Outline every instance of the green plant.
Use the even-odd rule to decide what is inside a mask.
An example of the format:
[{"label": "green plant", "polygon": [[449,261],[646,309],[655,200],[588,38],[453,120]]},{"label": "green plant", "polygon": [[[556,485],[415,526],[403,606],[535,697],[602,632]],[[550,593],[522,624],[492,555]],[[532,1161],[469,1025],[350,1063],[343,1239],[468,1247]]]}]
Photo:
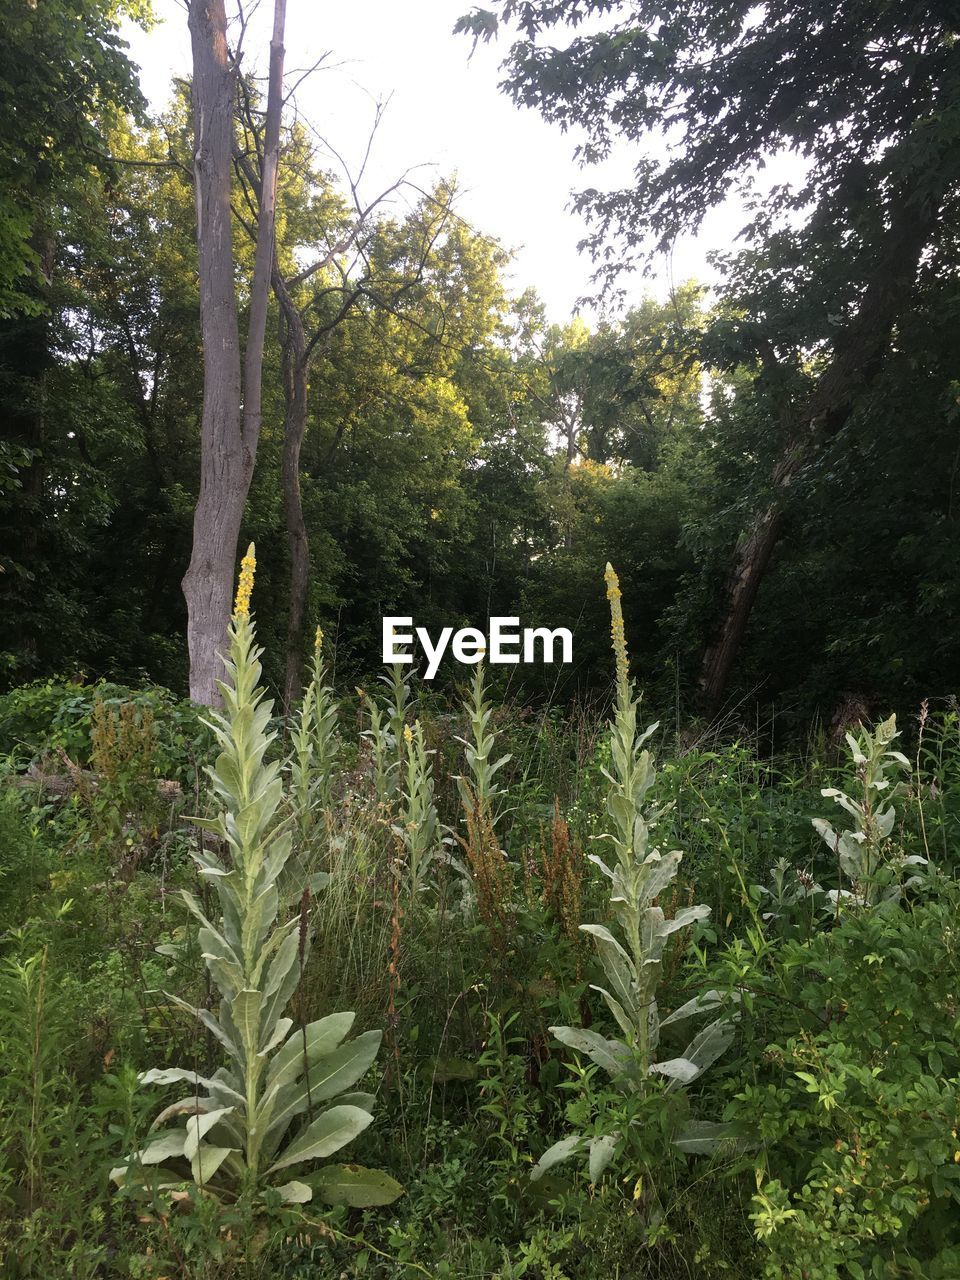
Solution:
[{"label": "green plant", "polygon": [[91,739],[90,762],[95,778],[81,781],[80,790],[92,814],[95,837],[108,844],[117,842],[130,827],[132,837],[139,833],[155,839],[163,803],[158,794],[156,763],[156,731],[154,711],[149,704],[141,706],[132,701],[110,704],[96,697],[91,711]]},{"label": "green plant", "polygon": [[955,995],[960,972],[960,939],[955,924],[960,903],[956,883],[942,879],[929,899],[905,906],[891,900],[878,902],[871,911],[845,912],[834,929],[816,931],[808,941],[785,944],[773,959],[792,1001],[778,1003],[777,1042],[766,1045],[751,1074],[739,1082],[731,1111],[756,1126],[763,1139],[750,1218],[767,1255],[765,1276],[799,1280],[806,1276],[912,1276],[944,1280],[955,1274],[960,1252],[960,1109],[960,1022]]},{"label": "green plant", "polygon": [[381,683],[385,684],[389,691],[388,710],[388,726],[399,769],[402,770],[405,756],[406,738],[404,731],[407,725],[407,710],[410,700],[410,688],[404,677],[404,665],[394,662],[389,669],[389,675],[380,676]]},{"label": "green plant", "polygon": [[434,782],[431,762],[421,723],[418,719],[411,728],[406,724],[402,730],[405,743],[406,767],[405,787],[401,792],[397,822],[393,828],[402,842],[405,855],[405,877],[411,898],[415,898],[426,885],[426,877],[432,865],[444,852],[444,834],[434,799]]},{"label": "green plant", "polygon": [[[883,899],[898,899],[903,891],[902,872],[904,867],[926,865],[928,859],[918,854],[906,856],[898,853],[892,837],[896,820],[896,811],[892,801],[907,789],[895,776],[899,770],[910,768],[910,762],[902,753],[890,747],[898,736],[895,716],[891,716],[872,732],[864,727],[858,737],[848,733],[846,739],[859,782],[859,795],[855,798],[836,787],[822,788],[821,795],[832,799],[854,818],[854,826],[839,833],[825,819],[813,818],[813,825],[838,860],[840,871],[850,884],[850,889],[831,890],[828,896],[835,906],[841,901],[870,906]],[[913,876],[906,884],[916,882]]]},{"label": "green plant", "polygon": [[291,737],[293,749],[290,762],[291,800],[300,839],[307,840],[332,804],[335,771],[340,748],[337,730],[337,709],[332,690],[325,682],[325,670],[322,651],[323,632],[317,627],[311,669],[311,677],[295,715]]},{"label": "green plant", "polygon": [[[618,579],[609,563],[606,572],[617,674],[617,697],[610,732],[611,759],[607,808],[613,829],[608,836],[617,858],[612,869],[598,855],[589,856],[612,884],[610,903],[620,938],[604,925],[580,925],[594,939],[610,987],[596,986],[625,1038],[609,1039],[591,1030],[562,1026],[550,1027],[558,1041],[586,1055],[609,1076],[615,1087],[628,1094],[642,1094],[651,1075],[665,1076],[667,1092],[696,1080],[725,1050],[733,1036],[732,1018],[722,1014],[698,1033],[679,1057],[654,1062],[662,1028],[707,1011],[715,1012],[722,1002],[716,990],[694,998],[663,1020],[656,1005],[664,950],[671,935],[709,916],[709,906],[686,906],[669,919],[657,903],[674,878],[682,856],[678,849],[664,854],[652,842],[654,829],[663,812],[647,800],[656,778],[651,752],[643,746],[659,726],[637,732],[638,701],[630,683]],[[574,1133],[560,1140],[542,1155],[532,1176],[539,1177],[557,1163],[587,1149],[590,1179],[595,1183],[629,1135],[616,1129],[591,1135]],[[684,1151],[708,1151],[729,1130],[699,1121],[675,1132],[672,1141]]]},{"label": "green plant", "polygon": [[369,718],[369,727],[362,736],[369,745],[373,768],[374,795],[380,804],[389,806],[397,793],[400,764],[395,742],[389,728],[389,720],[385,724],[383,713],[375,697],[360,690],[361,696],[367,707]]},{"label": "green plant", "polygon": [[512,869],[501,846],[496,827],[507,811],[502,807],[506,796],[496,776],[512,757],[508,754],[496,759],[497,736],[491,727],[493,709],[486,692],[483,664],[478,662],[463,709],[469,726],[469,736],[456,739],[463,746],[468,772],[456,777],[466,833],[459,841],[464,852],[479,915],[490,930],[503,931],[512,883]]},{"label": "green plant", "polygon": [[5,960],[0,977],[0,1047],[3,1051],[6,1101],[6,1136],[7,1146],[4,1157],[16,1168],[16,1180],[22,1188],[27,1208],[29,1212],[42,1201],[46,1158],[56,1142],[56,1126],[49,1098],[60,1090],[59,1072],[62,1027],[55,995],[48,992],[48,951],[46,947],[22,961]]},{"label": "green plant", "polygon": [[[208,775],[222,812],[202,824],[218,836],[224,853],[195,852],[201,876],[215,889],[222,915],[217,925],[207,918],[195,896],[184,890],[183,899],[200,924],[199,937],[208,972],[221,997],[217,1013],[171,995],[172,1002],[199,1020],[225,1050],[229,1063],[207,1078],[185,1069],[153,1069],[140,1077],[145,1084],[192,1083],[192,1094],[162,1111],[155,1124],[176,1118],[184,1120],[112,1172],[116,1182],[141,1181],[151,1169],[150,1185],[168,1189],[184,1179],[169,1162],[184,1161],[196,1185],[229,1194],[277,1192],[283,1201],[304,1202],[317,1191],[321,1198],[350,1196],[345,1184],[382,1187],[382,1176],[327,1167],[307,1182],[278,1182],[277,1173],[332,1155],[372,1123],[372,1095],[346,1092],[371,1067],[381,1040],[375,1030],[345,1042],[355,1014],[336,1012],[297,1030],[283,1012],[301,978],[310,940],[306,892],[300,914],[277,924],[282,898],[278,885],[291,852],[291,832],[276,818],[284,796],[279,763],[265,760],[273,736],[268,730],[271,708],[259,685],[261,668],[248,606],[255,563],[252,544],[244,560],[229,636],[228,681],[219,683],[226,710],[210,720],[221,750]],[[306,1112],[309,1122],[289,1140],[290,1125]],[[393,1183],[389,1199],[401,1192]]]},{"label": "green plant", "polygon": [[526,1046],[525,1036],[515,1034],[520,1015],[516,1012],[501,1017],[488,1010],[486,1044],[478,1060],[481,1100],[478,1110],[487,1125],[493,1126],[487,1143],[494,1148],[487,1160],[491,1171],[492,1199],[514,1215],[517,1211],[517,1194],[522,1174],[526,1172],[530,1139],[538,1128],[538,1117],[541,1105],[539,1098],[525,1089],[526,1062],[522,1052]]},{"label": "green plant", "polygon": [[78,681],[52,678],[15,688],[0,696],[0,752],[11,752],[20,764],[62,750],[77,764],[89,764],[93,747],[93,714],[97,703],[116,714],[122,706],[131,705],[152,718],[152,767],[154,776],[179,782],[186,792],[193,792],[213,741],[196,705],[176,699],[168,690],[154,686],[135,688],[102,681],[87,685]]},{"label": "green plant", "polygon": [[497,736],[491,725],[494,710],[486,694],[484,666],[482,662],[476,664],[468,695],[462,704],[469,728],[468,736],[456,739],[463,745],[468,774],[456,778],[465,815],[477,810],[488,818],[490,827],[495,829],[507,811],[502,807],[506,796],[495,775],[513,758],[508,754],[495,758]]}]

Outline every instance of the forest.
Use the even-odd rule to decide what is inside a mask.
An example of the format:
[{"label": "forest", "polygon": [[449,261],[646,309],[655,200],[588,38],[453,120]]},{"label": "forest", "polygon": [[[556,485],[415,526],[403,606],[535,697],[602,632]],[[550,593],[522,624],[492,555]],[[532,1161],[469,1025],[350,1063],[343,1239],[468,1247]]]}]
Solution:
[{"label": "forest", "polygon": [[[463,64],[494,49],[500,97],[568,142],[571,210],[582,222],[590,289],[565,318],[517,271],[527,259],[476,221],[456,167],[373,164],[391,103],[374,97],[365,143],[341,155],[306,109],[310,79],[289,24],[305,6],[289,0],[0,0],[0,862],[0,1276],[7,1280],[308,1280],[324,1278],[950,1280],[960,1275],[960,643],[960,5],[878,0],[487,0],[408,8],[411,33]],[[127,41],[169,26],[192,68],[155,101]],[[655,267],[720,213],[737,223],[701,277],[659,279]],[[501,656],[505,622],[520,661]]]}]

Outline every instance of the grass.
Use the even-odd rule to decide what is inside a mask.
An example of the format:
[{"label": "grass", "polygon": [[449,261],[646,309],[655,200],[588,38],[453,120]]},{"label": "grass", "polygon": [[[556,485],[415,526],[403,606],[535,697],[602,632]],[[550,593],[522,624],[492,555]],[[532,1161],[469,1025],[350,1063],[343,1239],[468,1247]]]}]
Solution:
[{"label": "grass", "polygon": [[[7,1277],[382,1277],[433,1276],[591,1280],[595,1277],[940,1276],[955,1274],[957,1165],[944,1109],[958,1071],[957,1010],[948,993],[959,969],[951,918],[960,803],[960,732],[955,711],[926,715],[904,746],[912,766],[893,837],[899,850],[930,854],[937,871],[900,903],[829,920],[804,898],[770,919],[764,887],[779,859],[826,887],[839,887],[835,865],[810,819],[834,815],[821,787],[857,788],[849,758],[830,743],[771,758],[743,737],[680,750],[660,738],[656,800],[670,804],[657,839],[684,852],[676,888],[661,904],[669,914],[695,900],[713,911],[664,955],[661,1013],[709,987],[741,990],[744,1010],[733,1047],[689,1093],[696,1115],[725,1118],[742,1136],[713,1155],[682,1155],[662,1139],[678,1097],[653,1088],[641,1112],[641,1158],[623,1150],[594,1185],[574,1161],[531,1183],[534,1163],[567,1130],[619,1115],[623,1100],[587,1059],[560,1046],[549,1030],[559,1024],[618,1034],[591,983],[603,983],[602,968],[571,924],[609,921],[608,884],[586,861],[604,830],[608,759],[603,717],[588,710],[491,705],[486,730],[509,761],[498,773],[496,848],[506,874],[489,877],[483,911],[464,843],[471,843],[458,776],[469,775],[470,723],[459,706],[413,693],[402,714],[424,728],[443,844],[429,866],[423,891],[409,894],[395,825],[401,800],[384,794],[383,769],[404,764],[404,735],[386,734],[375,762],[354,697],[339,704],[340,755],[324,809],[297,851],[301,864],[331,877],[310,903],[314,945],[289,1015],[300,1025],[345,1007],[357,1010],[356,1031],[383,1028],[374,1123],[351,1146],[349,1159],[390,1172],[406,1191],[389,1209],[269,1205],[244,1217],[235,1205],[192,1192],[174,1204],[138,1204],[110,1188],[107,1171],[143,1138],[156,1101],[135,1079],[148,1066],[217,1063],[216,1045],[168,1006],[165,989],[200,1005],[216,1003],[177,890],[198,887],[189,853],[205,838],[186,816],[195,801],[148,823],[124,806],[157,771],[176,772],[175,759],[127,752],[92,806],[80,796],[52,801],[17,783],[25,753],[0,788],[0,1066],[4,1129],[0,1144],[0,1275]],[[90,733],[55,710],[44,692],[52,733],[81,745]],[[881,1043],[871,1044],[845,1008],[871,1007]],[[886,1025],[911,1041],[890,1077]],[[153,697],[155,742],[175,741],[161,699]],[[196,780],[193,739],[181,762],[185,794]],[[71,691],[79,716],[89,716],[94,702]],[[649,1197],[643,1169],[656,1169],[657,1199]],[[45,750],[32,706],[33,754]],[[895,1149],[883,1140],[890,1123],[901,1126]]]}]

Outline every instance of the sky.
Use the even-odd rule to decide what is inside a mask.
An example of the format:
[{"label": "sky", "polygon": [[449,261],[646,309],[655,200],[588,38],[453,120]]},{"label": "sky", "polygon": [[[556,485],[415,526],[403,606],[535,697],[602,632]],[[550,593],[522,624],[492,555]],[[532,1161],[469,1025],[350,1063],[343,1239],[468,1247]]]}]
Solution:
[{"label": "sky", "polygon": [[[576,249],[586,230],[583,221],[568,209],[573,190],[598,182],[595,170],[586,175],[573,161],[575,139],[528,109],[516,107],[498,87],[507,44],[481,45],[472,52],[472,39],[451,34],[456,19],[470,8],[470,0],[343,0],[334,4],[288,0],[286,42],[287,85],[326,53],[324,64],[297,89],[298,113],[354,168],[366,148],[377,100],[388,101],[364,180],[365,194],[372,197],[412,166],[420,166],[412,176],[425,185],[456,172],[463,192],[458,212],[477,228],[516,253],[508,281],[516,293],[532,285],[545,303],[549,320],[560,323],[569,318],[579,297],[592,292],[590,258]],[[182,0],[153,0],[159,22],[148,34],[127,24],[124,33],[141,73],[141,85],[156,112],[168,101],[172,77],[189,73],[191,44]],[[658,258],[651,278],[634,277],[627,282],[628,301],[650,291],[665,297],[672,285],[694,278],[708,284],[716,278],[705,260],[709,249],[728,248],[740,224],[740,209],[735,206],[712,213],[699,237],[680,240],[669,257]],[[266,66],[272,3],[263,0],[246,34],[244,64],[262,72]],[[622,145],[606,165],[601,177],[617,185],[627,180],[636,153]],[[235,10],[234,0],[227,0],[228,13]]]}]

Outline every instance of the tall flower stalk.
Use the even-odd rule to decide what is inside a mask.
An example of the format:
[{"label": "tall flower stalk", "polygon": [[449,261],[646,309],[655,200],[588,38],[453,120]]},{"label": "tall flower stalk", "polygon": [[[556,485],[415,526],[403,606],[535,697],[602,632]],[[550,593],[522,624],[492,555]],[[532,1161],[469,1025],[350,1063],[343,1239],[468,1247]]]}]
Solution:
[{"label": "tall flower stalk", "polygon": [[[225,665],[227,679],[219,683],[225,709],[209,721],[221,750],[208,774],[220,813],[200,823],[219,838],[220,852],[195,851],[200,876],[213,888],[219,903],[220,918],[209,920],[193,893],[183,892],[184,902],[199,923],[199,942],[210,978],[220,997],[216,1010],[195,1007],[174,994],[168,998],[213,1034],[227,1059],[209,1078],[181,1068],[146,1071],[140,1078],[143,1084],[190,1084],[192,1093],[159,1113],[154,1128],[174,1119],[178,1124],[113,1172],[116,1181],[143,1180],[146,1168],[155,1170],[150,1181],[161,1190],[183,1182],[186,1168],[195,1183],[225,1195],[275,1188],[286,1201],[304,1202],[316,1192],[327,1199],[344,1180],[325,1168],[305,1181],[282,1182],[276,1175],[333,1154],[372,1123],[372,1095],[346,1092],[369,1070],[379,1049],[381,1033],[373,1030],[347,1042],[354,1013],[335,1013],[296,1030],[285,1010],[299,982],[311,941],[304,911],[280,919],[285,897],[279,887],[293,847],[288,823],[279,818],[284,798],[280,763],[266,759],[275,735],[269,728],[272,706],[260,686],[261,668],[250,607],[256,560],[252,544],[243,560]],[[383,1204],[401,1190],[382,1174],[363,1171],[369,1184],[391,1192]],[[309,1111],[308,1122],[290,1139],[290,1127]]]},{"label": "tall flower stalk", "polygon": [[405,725],[402,732],[405,746],[406,764],[404,786],[401,792],[398,821],[394,829],[400,837],[404,849],[405,877],[411,897],[415,897],[427,886],[427,875],[432,865],[444,852],[444,829],[441,825],[434,798],[435,787],[431,760],[420,720],[415,720],[413,727]]},{"label": "tall flower stalk", "polygon": [[308,838],[332,803],[334,778],[340,746],[337,730],[337,709],[332,688],[326,682],[322,629],[317,626],[311,666],[311,677],[295,716],[292,733],[293,752],[290,764],[292,800],[301,839]]},{"label": "tall flower stalk", "polygon": [[466,834],[458,840],[463,848],[480,917],[492,930],[501,931],[505,921],[511,888],[512,869],[501,846],[496,827],[508,811],[504,806],[506,793],[497,780],[496,774],[512,759],[509,754],[496,759],[497,735],[492,725],[493,708],[487,696],[483,664],[478,662],[463,709],[468,723],[468,736],[456,739],[463,745],[467,768],[456,780],[460,797]]},{"label": "tall flower stalk", "polygon": [[[596,854],[588,855],[611,883],[610,925],[584,924],[579,927],[594,938],[608,985],[595,985],[624,1037],[611,1040],[589,1029],[555,1026],[550,1029],[560,1042],[586,1055],[606,1072],[616,1087],[629,1097],[643,1094],[652,1075],[665,1076],[667,1091],[694,1081],[724,1050],[733,1034],[729,1018],[721,1016],[694,1037],[681,1057],[654,1062],[662,1027],[717,1008],[721,1000],[715,991],[695,998],[661,1021],[657,1001],[664,950],[671,935],[709,916],[707,905],[688,906],[668,920],[658,902],[676,875],[682,855],[678,849],[662,853],[655,843],[655,827],[665,811],[649,801],[657,777],[652,755],[646,744],[659,726],[655,723],[640,733],[637,724],[639,702],[631,684],[619,581],[610,563],[605,572],[616,673],[616,701],[609,731],[610,765],[606,808],[612,827],[606,837],[615,852],[612,867]],[[594,1182],[630,1137],[627,1130],[568,1135],[542,1155],[532,1177],[582,1150],[587,1150],[590,1178]],[[719,1127],[700,1124],[672,1134],[673,1143],[688,1151],[705,1150],[723,1134]]]},{"label": "tall flower stalk", "polygon": [[493,707],[487,695],[483,662],[476,664],[468,695],[463,701],[463,708],[468,724],[468,736],[456,739],[463,745],[468,771],[456,779],[465,816],[478,809],[487,816],[491,827],[496,827],[507,811],[501,806],[507,795],[495,777],[500,770],[512,758],[509,753],[496,760],[497,734],[492,727]]}]

